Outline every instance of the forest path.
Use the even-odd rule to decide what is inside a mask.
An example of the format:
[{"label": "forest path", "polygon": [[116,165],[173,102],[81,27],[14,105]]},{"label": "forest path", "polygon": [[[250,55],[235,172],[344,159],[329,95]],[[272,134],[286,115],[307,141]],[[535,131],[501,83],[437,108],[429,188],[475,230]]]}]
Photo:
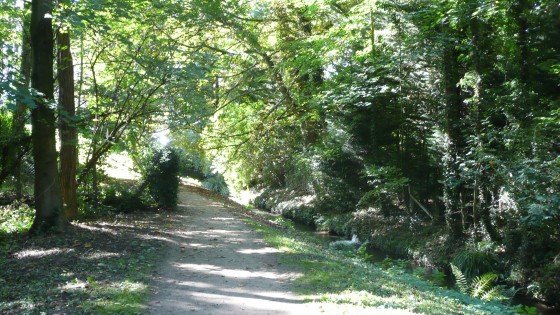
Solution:
[{"label": "forest path", "polygon": [[278,261],[275,249],[266,245],[259,235],[242,221],[240,215],[223,204],[201,195],[192,188],[180,188],[178,213],[172,215],[174,228],[161,233],[169,243],[166,255],[161,260],[154,275],[153,287],[154,293],[148,305],[147,313],[152,314],[304,314],[323,313],[318,305],[304,305],[300,298],[291,293],[290,280],[297,275],[282,268]]}]

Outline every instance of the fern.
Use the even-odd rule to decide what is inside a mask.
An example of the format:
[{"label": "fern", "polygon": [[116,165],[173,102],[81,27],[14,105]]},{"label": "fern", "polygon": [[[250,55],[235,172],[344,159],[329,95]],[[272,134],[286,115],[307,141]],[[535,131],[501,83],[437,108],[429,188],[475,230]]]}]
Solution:
[{"label": "fern", "polygon": [[467,294],[469,294],[469,286],[467,280],[465,276],[459,268],[453,264],[451,264],[451,266],[452,272],[456,280],[456,284],[460,292]]},{"label": "fern", "polygon": [[515,294],[516,291],[511,289],[507,291],[504,290],[502,286],[493,285],[498,278],[497,274],[490,272],[480,276],[476,277],[469,283],[465,275],[458,267],[451,263],[451,269],[456,281],[456,285],[459,291],[461,292],[486,301],[501,301],[510,300]]},{"label": "fern", "polygon": [[493,288],[493,282],[499,277],[494,273],[491,272],[477,277],[472,280],[471,287],[471,296],[478,298],[482,298],[487,292]]},{"label": "fern", "polygon": [[479,298],[485,301],[492,301],[503,300],[506,298],[502,295],[503,290],[501,286],[494,286],[485,291]]}]

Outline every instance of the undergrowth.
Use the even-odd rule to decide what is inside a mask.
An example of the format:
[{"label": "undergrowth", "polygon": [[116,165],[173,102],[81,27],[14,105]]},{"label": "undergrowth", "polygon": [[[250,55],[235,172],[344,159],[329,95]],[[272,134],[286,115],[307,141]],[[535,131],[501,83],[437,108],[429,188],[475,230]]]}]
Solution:
[{"label": "undergrowth", "polygon": [[297,291],[305,297],[308,302],[321,302],[341,304],[348,304],[377,309],[400,309],[415,313],[436,314],[516,314],[516,309],[494,302],[485,302],[457,291],[445,289],[407,273],[402,267],[394,264],[384,267],[368,263],[358,256],[349,256],[343,252],[322,245],[311,237],[293,230],[282,228],[275,228],[267,218],[263,221],[248,221],[251,225],[261,233],[269,244],[281,250],[283,263],[301,269],[301,275],[295,282],[297,286]]},{"label": "undergrowth", "polygon": [[160,233],[156,227],[161,225],[162,216],[151,213],[141,213],[122,215],[110,215],[103,213],[104,220],[90,216],[87,223],[75,223],[62,235],[48,235],[32,238],[25,235],[33,219],[33,210],[25,205],[11,208],[5,207],[0,208],[0,309],[0,314],[138,314],[144,311],[143,303],[149,294],[148,285],[151,272],[161,252],[162,242],[152,237]]}]

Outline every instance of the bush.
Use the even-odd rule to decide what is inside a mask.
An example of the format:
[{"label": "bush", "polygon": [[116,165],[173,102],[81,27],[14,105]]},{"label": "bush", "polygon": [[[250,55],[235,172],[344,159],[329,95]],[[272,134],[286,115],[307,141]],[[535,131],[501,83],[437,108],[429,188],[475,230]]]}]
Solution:
[{"label": "bush", "polygon": [[217,192],[225,196],[229,196],[229,189],[227,183],[226,183],[223,175],[218,173],[213,173],[206,177],[202,182],[202,186],[207,189],[212,191]]},{"label": "bush", "polygon": [[459,268],[464,275],[469,281],[476,277],[496,270],[498,262],[496,255],[494,251],[494,247],[491,243],[485,242],[478,242],[480,243],[469,244],[457,252],[453,258],[453,264]]},{"label": "bush", "polygon": [[181,154],[180,163],[180,175],[196,179],[202,181],[206,178],[209,172],[211,163],[203,154],[196,152],[188,153]]},{"label": "bush", "polygon": [[107,190],[103,204],[109,206],[113,208],[115,212],[124,213],[129,213],[140,210],[145,210],[147,206],[137,191],[120,187],[111,187]]},{"label": "bush", "polygon": [[549,265],[544,268],[542,279],[540,287],[541,287],[542,293],[546,300],[550,302],[555,303],[556,307],[560,305],[560,262],[558,263],[554,263]]},{"label": "bush", "polygon": [[19,233],[23,232],[28,231],[32,224],[35,214],[34,209],[30,208],[29,205],[23,203],[15,202],[10,205],[0,206],[0,237],[2,234],[15,233]]},{"label": "bush", "polygon": [[[153,199],[157,202],[160,207],[167,209],[175,209],[177,204],[177,198],[179,182],[179,158],[177,153],[173,148],[165,147],[165,148],[155,150],[151,159],[148,160],[150,164],[144,177],[145,182],[148,186],[149,192]],[[130,202],[135,202],[131,198]]]}]

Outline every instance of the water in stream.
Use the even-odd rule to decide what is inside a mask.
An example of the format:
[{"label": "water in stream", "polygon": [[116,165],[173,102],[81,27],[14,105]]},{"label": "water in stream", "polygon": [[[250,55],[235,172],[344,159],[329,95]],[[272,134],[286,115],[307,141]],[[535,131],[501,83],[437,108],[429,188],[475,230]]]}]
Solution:
[{"label": "water in stream", "polygon": [[[293,221],[292,221],[295,229],[312,235],[324,245],[327,246],[331,243],[337,241],[344,240],[344,237],[333,234],[327,231],[317,231],[315,227]],[[538,314],[551,315],[560,315],[560,308],[552,308],[539,301],[537,301],[527,296],[522,296],[516,295],[512,301],[512,305],[523,305],[531,307],[536,307]],[[379,263],[388,258],[394,260],[401,259],[385,251],[374,248],[369,248],[367,252],[371,256],[368,261],[372,263]],[[413,273],[415,269],[422,267],[410,261],[406,266],[405,270],[409,273]],[[448,287],[453,287],[452,277],[445,277],[445,285]],[[426,270],[426,277],[433,271],[431,270]]]}]

